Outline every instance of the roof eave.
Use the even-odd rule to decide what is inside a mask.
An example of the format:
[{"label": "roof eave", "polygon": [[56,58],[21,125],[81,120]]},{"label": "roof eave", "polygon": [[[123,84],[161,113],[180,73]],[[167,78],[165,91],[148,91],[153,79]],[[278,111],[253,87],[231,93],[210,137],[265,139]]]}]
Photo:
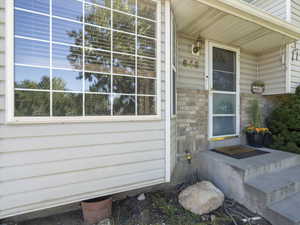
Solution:
[{"label": "roof eave", "polygon": [[271,30],[279,33],[295,41],[300,39],[300,29],[294,25],[291,24],[283,20],[269,14],[255,7],[254,7],[247,3],[239,0],[195,0],[210,7],[212,7],[232,15],[257,24],[261,26]]}]

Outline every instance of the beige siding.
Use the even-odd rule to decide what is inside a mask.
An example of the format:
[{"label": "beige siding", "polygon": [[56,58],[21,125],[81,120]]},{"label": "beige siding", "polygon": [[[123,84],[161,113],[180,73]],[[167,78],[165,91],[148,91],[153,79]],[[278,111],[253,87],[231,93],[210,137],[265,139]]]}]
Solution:
[{"label": "beige siding", "polygon": [[287,18],[287,7],[286,0],[254,0],[251,4],[259,8],[272,15],[280,18],[284,20],[288,19]]},{"label": "beige siding", "polygon": [[[292,60],[292,55],[291,58],[291,91],[294,92],[296,87],[300,85],[300,58],[297,60]],[[299,27],[300,27],[300,1],[296,0],[292,0],[291,3],[291,22],[295,25]],[[300,43],[298,40],[297,44],[297,48],[300,49]],[[291,52],[294,48],[294,45],[292,45],[291,50]]]},{"label": "beige siding", "polygon": [[281,94],[286,93],[286,76],[285,65],[282,64],[282,55],[280,50],[276,50],[276,51],[266,54],[263,55],[258,58],[259,66],[259,79],[260,79],[264,81],[266,86],[265,95],[274,94]]},{"label": "beige siding", "polygon": [[161,72],[162,119],[156,121],[106,122],[88,123],[52,124],[5,125],[5,78],[12,74],[5,74],[4,67],[4,1],[0,1],[0,147],[0,181],[1,185],[0,200],[0,218],[78,201],[161,183],[165,181],[165,80],[165,64],[164,5],[162,1],[162,50],[161,55],[162,59]]},{"label": "beige siding", "polygon": [[240,58],[240,92],[243,93],[250,93],[251,91],[251,83],[257,79],[257,57],[253,55],[245,53],[242,50]]},{"label": "beige siding", "polygon": [[[205,88],[205,51],[203,48],[199,56],[192,55],[192,48],[193,40],[184,38],[180,38],[178,42],[179,42],[179,70],[177,84],[177,88],[186,88],[204,90]],[[241,92],[249,93],[251,84],[256,79],[257,63],[257,57],[253,55],[246,53],[242,51],[240,58],[240,84]],[[191,67],[187,67],[183,66],[183,60],[194,61],[199,61],[199,68]]]},{"label": "beige siding", "polygon": [[[205,86],[204,80],[205,76],[205,59],[204,55],[205,53],[204,49],[202,49],[199,56],[192,55],[192,47],[193,41],[192,39],[182,38],[178,37],[178,69],[177,88],[186,88],[204,90]],[[200,63],[198,68],[191,66],[184,66],[183,63],[184,60],[186,60],[189,62],[196,62]]]}]

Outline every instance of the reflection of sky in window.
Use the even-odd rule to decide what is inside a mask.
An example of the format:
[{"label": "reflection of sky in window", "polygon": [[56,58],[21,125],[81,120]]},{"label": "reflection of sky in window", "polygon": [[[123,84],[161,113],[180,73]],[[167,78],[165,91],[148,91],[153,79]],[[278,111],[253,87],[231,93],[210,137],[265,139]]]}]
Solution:
[{"label": "reflection of sky in window", "polygon": [[74,65],[71,64],[68,58],[68,57],[71,53],[71,50],[72,48],[75,54],[73,56],[82,57],[82,48],[78,48],[69,46],[61,45],[54,44],[53,47],[52,53],[53,59],[53,66],[55,67],[71,69],[76,67],[77,69],[80,68],[81,64],[81,60],[78,62],[77,60]]},{"label": "reflection of sky in window", "polygon": [[44,13],[49,13],[49,1],[41,0],[15,0],[15,6],[18,7],[30,10],[32,10]]},{"label": "reflection of sky in window", "polygon": [[[82,24],[77,23],[53,18],[53,25],[52,29],[53,33],[53,41],[65,43],[72,44],[82,45]],[[75,38],[71,36],[71,33],[75,34],[77,38],[76,39]],[[80,40],[80,42],[76,43],[76,40]]]},{"label": "reflection of sky in window", "polygon": [[[14,76],[15,74],[15,82],[17,87],[25,88],[23,87],[22,86],[22,82],[27,81],[35,82],[37,84],[41,82],[43,77],[49,77],[50,73],[49,69],[37,68],[28,67],[20,66],[16,66]],[[46,88],[51,88],[47,85],[48,87]]]},{"label": "reflection of sky in window", "polygon": [[82,2],[74,0],[53,0],[53,4],[52,2],[53,8],[53,12],[52,10],[53,15],[62,17],[66,18],[71,19],[82,21]]},{"label": "reflection of sky in window", "polygon": [[15,34],[18,35],[29,37],[36,38],[44,40],[49,40],[49,17],[47,16],[39,15],[22,11],[15,10]]},{"label": "reflection of sky in window", "polygon": [[25,64],[43,66],[49,66],[49,59],[50,53],[49,49],[50,49],[49,43],[42,42],[15,38],[15,62],[21,64]]},{"label": "reflection of sky in window", "polygon": [[58,84],[60,85],[55,85],[55,82],[53,82],[53,89],[59,90],[78,91],[82,91],[82,88],[83,82],[81,78],[82,74],[82,72],[71,71],[63,70],[59,70],[55,69],[57,70],[53,70],[53,79],[57,78],[56,79],[56,82],[61,81],[65,84],[64,85]]}]

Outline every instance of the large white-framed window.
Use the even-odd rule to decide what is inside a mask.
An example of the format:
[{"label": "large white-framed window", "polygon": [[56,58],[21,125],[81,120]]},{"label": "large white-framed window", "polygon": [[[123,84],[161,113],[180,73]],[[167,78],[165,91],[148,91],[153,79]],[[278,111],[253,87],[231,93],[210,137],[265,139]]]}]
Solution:
[{"label": "large white-framed window", "polygon": [[8,29],[8,37],[12,39],[8,43],[9,51],[13,51],[8,60],[8,80],[9,84],[8,95],[9,106],[8,117],[9,122],[35,121],[102,120],[123,120],[160,119],[160,0],[17,0],[7,1],[7,8],[10,12],[8,18],[13,29]]},{"label": "large white-framed window", "polygon": [[240,132],[240,84],[239,86],[240,78],[240,51],[239,49],[208,41],[207,55],[208,59],[207,61],[208,65],[209,99],[209,125],[208,134],[209,138],[223,137],[238,136]]},{"label": "large white-framed window", "polygon": [[176,117],[177,111],[177,93],[176,88],[177,70],[177,40],[176,27],[176,23],[173,11],[171,9],[171,113],[172,117]]}]

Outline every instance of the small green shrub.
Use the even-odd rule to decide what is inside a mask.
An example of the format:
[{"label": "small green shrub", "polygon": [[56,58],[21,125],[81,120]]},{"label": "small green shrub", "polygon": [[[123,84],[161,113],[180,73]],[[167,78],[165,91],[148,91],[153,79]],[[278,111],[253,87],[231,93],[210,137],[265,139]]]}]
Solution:
[{"label": "small green shrub", "polygon": [[298,87],[295,94],[288,95],[287,97],[283,99],[281,103],[270,115],[267,119],[267,124],[271,131],[273,135],[273,145],[270,147],[277,149],[286,151],[300,154],[300,87]]},{"label": "small green shrub", "polygon": [[251,121],[252,124],[250,124],[256,128],[261,128],[262,126],[261,112],[258,99],[253,99],[250,104],[250,107],[248,109],[248,114],[250,115]]}]

